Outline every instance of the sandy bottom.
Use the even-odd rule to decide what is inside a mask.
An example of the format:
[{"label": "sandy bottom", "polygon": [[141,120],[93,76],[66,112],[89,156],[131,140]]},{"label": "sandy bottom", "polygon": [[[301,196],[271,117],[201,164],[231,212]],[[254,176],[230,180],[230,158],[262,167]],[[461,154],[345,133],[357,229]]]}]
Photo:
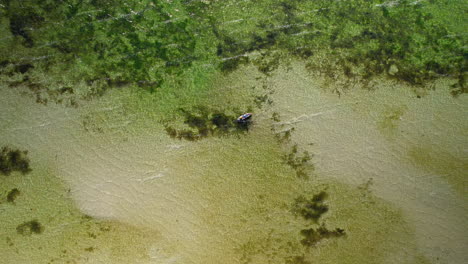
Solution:
[{"label": "sandy bottom", "polygon": [[[127,90],[115,90],[79,109],[37,105],[32,100],[11,89],[0,87],[0,145],[10,145],[29,150],[33,172],[25,176],[13,175],[2,180],[0,207],[0,234],[8,240],[0,246],[0,251],[10,263],[52,262],[61,263],[130,263],[179,263],[464,263],[468,260],[466,182],[463,173],[467,169],[468,97],[451,98],[445,82],[435,83],[435,89],[418,98],[410,88],[387,81],[380,82],[374,91],[363,90],[357,85],[338,96],[318,78],[309,76],[299,64],[289,71],[281,70],[266,80],[273,104],[255,112],[255,123],[248,135],[239,137],[209,138],[194,143],[170,139],[156,121],[157,115],[149,103],[135,107],[137,93]],[[316,226],[291,213],[293,201],[300,195],[309,197],[323,190],[330,194],[327,203],[330,209],[320,220],[330,229],[341,228],[347,233],[345,237],[324,239],[310,249],[302,245],[300,230]],[[315,167],[308,179],[298,178],[293,169],[285,164],[282,158],[294,143],[313,154],[312,162]],[[26,236],[16,233],[16,225],[37,218],[45,228],[43,233]],[[247,89],[260,83],[259,79],[243,77],[252,69],[243,69],[228,77],[241,80],[232,87]],[[279,143],[274,134],[294,127],[290,143]],[[13,205],[3,198],[11,188],[20,188],[21,194]],[[280,122],[270,119],[274,111],[280,114]]]},{"label": "sandy bottom", "polygon": [[371,190],[377,196],[391,202],[403,210],[406,219],[415,229],[418,246],[425,256],[437,263],[463,263],[467,261],[468,233],[468,206],[467,202],[468,180],[465,175],[468,170],[468,98],[465,96],[455,99],[448,93],[448,81],[440,81],[432,85],[433,90],[417,96],[420,91],[416,91],[395,82],[382,80],[374,82],[373,91],[363,90],[357,85],[339,96],[331,94],[322,88],[325,83],[309,76],[297,66],[289,75],[279,75],[271,81],[275,91],[275,110],[282,113],[286,122],[284,127],[295,127],[294,140],[313,153],[318,175],[334,178],[341,182],[356,186],[367,182],[371,183]]}]

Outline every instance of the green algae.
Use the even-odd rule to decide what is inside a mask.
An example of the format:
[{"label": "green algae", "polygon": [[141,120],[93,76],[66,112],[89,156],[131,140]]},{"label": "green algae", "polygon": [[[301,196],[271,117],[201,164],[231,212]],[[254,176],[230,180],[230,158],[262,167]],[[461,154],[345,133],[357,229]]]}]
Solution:
[{"label": "green algae", "polygon": [[[438,13],[440,3],[401,1],[391,4],[380,1],[270,1],[244,1],[240,4],[229,1],[141,1],[129,3],[114,0],[105,2],[87,1],[53,3],[49,1],[24,1],[20,4],[9,0],[0,10],[5,16],[0,26],[7,36],[0,47],[2,51],[1,70],[2,81],[13,87],[27,87],[39,103],[55,102],[77,107],[79,99],[89,99],[101,95],[110,88],[135,86],[154,93],[171,79],[184,80],[186,72],[200,65],[209,65],[203,72],[209,74],[211,67],[221,72],[232,72],[244,64],[254,64],[259,71],[267,75],[278,68],[279,63],[287,63],[291,56],[308,63],[308,68],[333,78],[336,68],[350,78],[366,79],[383,75],[417,85],[448,75],[459,79],[454,88],[454,96],[466,91],[466,44],[466,36]],[[73,87],[77,90],[72,94],[69,87]],[[459,6],[458,1],[450,5]]]},{"label": "green algae", "polygon": [[[238,62],[249,62],[248,58],[239,55],[256,50],[280,49],[285,54],[296,55],[310,63],[309,67],[331,75],[336,68],[342,69],[348,76],[366,78],[387,73],[395,78],[414,84],[420,84],[429,79],[448,74],[456,76],[461,72],[465,72],[466,62],[463,56],[464,52],[463,43],[467,42],[463,36],[459,35],[448,38],[449,32],[443,22],[434,19],[426,6],[432,3],[413,4],[408,1],[400,1],[391,7],[378,1],[314,1],[302,2],[294,1],[286,3],[279,1],[273,4],[279,8],[265,9],[268,1],[244,2],[241,8],[250,10],[248,14],[242,14],[237,9],[222,10],[221,23],[216,23],[225,30],[217,29],[218,35],[225,34],[236,40],[226,43],[236,48],[237,56],[232,53],[225,57],[234,58]],[[269,41],[256,36],[257,32],[265,32]],[[236,15],[238,23],[227,23]],[[232,50],[227,47],[221,50]],[[256,32],[250,36],[248,32]],[[257,45],[258,41],[265,45]],[[219,6],[225,3],[213,4]],[[397,70],[389,71],[392,67]]]},{"label": "green algae", "polygon": [[[65,85],[84,83],[83,89],[89,88],[81,98],[102,94],[107,88],[131,84],[152,90],[162,84],[166,75],[178,74],[190,65],[195,52],[196,40],[193,22],[183,8],[158,1],[146,1],[130,4],[117,1],[96,2],[92,1],[82,1],[75,3],[52,4],[47,2],[24,1],[19,5],[15,2],[8,2],[2,9],[9,20],[12,38],[7,41],[6,50],[19,42],[25,45],[28,54],[33,57],[29,64],[34,65],[36,72],[47,72],[48,76],[45,80],[39,75],[32,74],[39,83],[46,83],[44,90],[56,90]],[[21,56],[14,53],[6,56],[13,66],[21,63]],[[37,17],[46,23],[34,23]],[[173,12],[179,16],[171,19]],[[67,80],[61,78],[65,73]],[[16,36],[23,38],[20,42]]]}]

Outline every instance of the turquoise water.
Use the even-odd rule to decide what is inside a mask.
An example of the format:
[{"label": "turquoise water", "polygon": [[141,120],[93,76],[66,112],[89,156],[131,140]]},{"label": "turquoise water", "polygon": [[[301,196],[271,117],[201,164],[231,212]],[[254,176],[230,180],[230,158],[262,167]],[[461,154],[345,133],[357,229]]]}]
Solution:
[{"label": "turquoise water", "polygon": [[[462,1],[137,1],[1,1],[0,6],[0,221],[0,254],[9,263],[426,263],[463,263],[467,262],[467,172],[468,104],[466,94],[466,4]],[[245,111],[253,113],[252,122],[240,125],[234,120]]]}]

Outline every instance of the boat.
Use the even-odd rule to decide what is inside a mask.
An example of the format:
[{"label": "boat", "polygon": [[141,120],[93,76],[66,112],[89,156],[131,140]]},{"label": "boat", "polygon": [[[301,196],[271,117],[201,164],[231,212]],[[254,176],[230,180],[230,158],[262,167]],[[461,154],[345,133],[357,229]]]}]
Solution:
[{"label": "boat", "polygon": [[247,122],[252,116],[252,114],[250,113],[245,113],[243,114],[237,118],[237,122]]}]

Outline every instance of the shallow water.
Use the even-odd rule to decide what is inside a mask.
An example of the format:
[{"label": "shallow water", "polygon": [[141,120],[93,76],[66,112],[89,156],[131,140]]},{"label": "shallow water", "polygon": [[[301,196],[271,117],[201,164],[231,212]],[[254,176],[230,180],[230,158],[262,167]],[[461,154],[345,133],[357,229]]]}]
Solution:
[{"label": "shallow water", "polygon": [[[449,32],[462,36],[458,23],[448,17],[441,3],[394,3],[385,10],[379,6],[383,1],[327,2],[226,1],[138,2],[128,5],[115,1],[94,6],[86,1],[83,5],[68,9],[60,5],[47,14],[45,6],[2,4],[1,51],[10,51],[0,58],[0,147],[25,150],[31,172],[0,173],[0,253],[7,263],[289,263],[464,263],[468,261],[467,238],[468,103],[464,88],[463,69],[444,65],[464,65],[455,53],[467,38],[462,37],[451,43],[434,42],[432,36],[446,31],[428,31],[429,23],[443,23]],[[383,37],[369,31],[387,30],[384,23],[368,30],[359,22],[365,12],[371,21],[382,15],[395,27],[405,28],[404,23],[423,23],[399,35],[410,38],[411,49],[393,57],[366,50],[373,47],[358,37],[358,32],[373,39]],[[246,110],[253,113],[253,121],[249,127],[237,127],[230,121]],[[11,26],[11,9],[28,14],[25,26]],[[420,55],[416,39],[429,47],[437,64]],[[61,34],[66,30],[77,39],[93,35],[92,39],[84,40],[82,50]],[[402,14],[411,9],[416,17],[407,16],[398,22],[391,18]],[[356,18],[333,10],[338,7],[355,11]],[[63,10],[69,18],[54,23]],[[397,46],[405,42],[390,38],[386,41]],[[162,33],[171,36],[157,45]],[[350,47],[347,38],[353,38],[358,45]],[[134,30],[139,36],[122,37]],[[341,22],[335,31],[329,24]],[[379,64],[384,58],[392,63]]]}]

